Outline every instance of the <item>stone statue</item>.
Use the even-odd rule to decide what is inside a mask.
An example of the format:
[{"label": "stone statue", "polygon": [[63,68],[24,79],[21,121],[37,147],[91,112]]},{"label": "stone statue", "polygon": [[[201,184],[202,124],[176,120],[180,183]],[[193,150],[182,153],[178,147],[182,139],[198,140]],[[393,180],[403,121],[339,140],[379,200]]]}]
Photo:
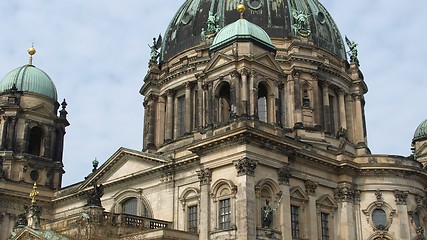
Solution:
[{"label": "stone statue", "polygon": [[86,206],[93,206],[102,207],[101,200],[101,198],[104,194],[104,188],[102,184],[101,183],[98,187],[95,182],[93,191],[89,194],[89,197],[88,197]]},{"label": "stone statue", "polygon": [[218,32],[219,28],[218,26],[219,18],[218,19],[217,14],[213,14],[210,10],[207,22],[207,32],[211,34],[214,33]]},{"label": "stone statue", "polygon": [[295,21],[295,22],[292,26],[295,35],[300,35],[304,37],[308,37],[310,34],[311,33],[309,24],[308,21],[308,17],[310,16],[302,11],[293,9],[292,11],[292,15]]},{"label": "stone statue", "polygon": [[204,28],[202,28],[200,36],[202,41],[205,41],[206,39],[206,32]]},{"label": "stone statue", "polygon": [[262,209],[262,227],[265,228],[270,228],[273,218],[274,210],[269,206],[269,202],[267,198],[266,201],[264,208],[263,206]]},{"label": "stone statue", "polygon": [[149,46],[151,50],[150,55],[151,56],[150,60],[153,61],[157,62],[157,58],[159,57],[159,52],[158,50],[160,49],[162,42],[162,38],[160,33],[158,37],[159,38],[153,38],[153,42],[152,46],[148,45]]},{"label": "stone statue", "polygon": [[348,53],[350,57],[350,61],[353,63],[357,63],[355,64],[359,65],[358,55],[358,51],[357,48],[358,44],[356,42],[352,41],[351,41],[345,36],[346,43],[350,50],[346,53]]},{"label": "stone statue", "polygon": [[27,215],[27,226],[34,229],[40,229],[40,224],[41,208],[38,206],[34,204],[33,204],[28,208],[27,212],[26,217]]}]

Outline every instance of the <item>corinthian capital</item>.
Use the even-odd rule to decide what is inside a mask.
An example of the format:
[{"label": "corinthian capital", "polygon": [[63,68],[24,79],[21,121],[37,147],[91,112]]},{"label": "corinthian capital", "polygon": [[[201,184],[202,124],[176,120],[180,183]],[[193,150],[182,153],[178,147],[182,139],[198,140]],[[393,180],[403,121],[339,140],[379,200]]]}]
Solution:
[{"label": "corinthian capital", "polygon": [[258,163],[256,160],[253,160],[245,157],[245,158],[242,159],[234,162],[235,167],[236,167],[238,177],[239,176],[247,175],[250,176],[254,176],[255,169]]}]

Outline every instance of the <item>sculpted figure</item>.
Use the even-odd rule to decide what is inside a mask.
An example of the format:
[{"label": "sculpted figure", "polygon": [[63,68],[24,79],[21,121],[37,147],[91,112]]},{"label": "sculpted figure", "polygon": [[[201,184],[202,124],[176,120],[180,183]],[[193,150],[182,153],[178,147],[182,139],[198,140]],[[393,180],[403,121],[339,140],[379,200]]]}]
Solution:
[{"label": "sculpted figure", "polygon": [[350,61],[355,63],[359,65],[358,55],[358,51],[357,48],[358,44],[356,42],[352,41],[351,41],[345,36],[346,43],[350,50],[346,53],[348,53],[350,57]]},{"label": "sculpted figure", "polygon": [[162,41],[162,38],[160,34],[159,33],[159,37],[156,39],[157,38],[153,38],[153,42],[152,46],[148,45],[149,46],[151,50],[150,54],[151,58],[151,61],[157,61],[157,59],[159,56],[159,52],[158,50],[160,49]]}]

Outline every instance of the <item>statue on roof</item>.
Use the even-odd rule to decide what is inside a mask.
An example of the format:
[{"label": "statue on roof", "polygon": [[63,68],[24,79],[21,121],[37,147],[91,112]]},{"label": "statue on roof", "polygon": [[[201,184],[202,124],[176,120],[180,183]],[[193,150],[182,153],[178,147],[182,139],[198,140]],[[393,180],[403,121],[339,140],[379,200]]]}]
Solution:
[{"label": "statue on roof", "polygon": [[153,38],[153,42],[152,46],[148,45],[150,48],[151,52],[150,53],[150,57],[151,55],[150,61],[155,61],[156,63],[159,56],[159,51],[158,51],[161,47],[162,42],[162,38],[161,34],[159,34],[158,38]]},{"label": "statue on roof", "polygon": [[90,192],[88,197],[86,206],[91,206],[102,207],[101,200],[101,198],[104,194],[104,187],[101,183],[98,187],[95,182],[94,185],[94,187],[92,191]]},{"label": "statue on roof", "polygon": [[357,46],[359,45],[356,42],[352,41],[351,41],[345,36],[346,43],[350,50],[346,53],[348,53],[350,57],[350,62],[352,63],[356,63],[359,67],[358,53]]},{"label": "statue on roof", "polygon": [[207,22],[207,30],[206,30],[209,34],[213,34],[218,32],[219,30],[219,24],[218,26],[219,20],[219,16],[218,18],[217,13],[213,14],[212,11],[209,11],[209,14]]},{"label": "statue on roof", "polygon": [[294,33],[296,36],[299,35],[304,37],[308,37],[311,33],[308,19],[309,15],[304,12],[300,10],[292,9],[292,15],[295,21],[295,22],[292,26],[293,31],[294,29]]}]

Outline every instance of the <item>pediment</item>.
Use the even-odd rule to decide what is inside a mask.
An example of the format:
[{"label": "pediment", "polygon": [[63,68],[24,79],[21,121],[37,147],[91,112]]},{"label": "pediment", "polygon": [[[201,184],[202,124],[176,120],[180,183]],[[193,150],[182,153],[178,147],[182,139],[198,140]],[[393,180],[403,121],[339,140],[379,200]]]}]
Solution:
[{"label": "pediment", "polygon": [[338,204],[336,202],[330,195],[326,194],[325,194],[316,201],[316,205],[318,206],[330,208],[337,208],[338,206]]},{"label": "pediment", "polygon": [[169,161],[163,157],[159,155],[150,154],[139,151],[123,148],[121,148],[113,154],[107,161],[92,174],[86,180],[78,189],[83,189],[91,186],[94,184],[104,184],[113,182],[127,178],[142,173],[161,167]]},{"label": "pediment", "polygon": [[206,73],[212,70],[219,68],[228,64],[233,61],[233,59],[225,54],[220,53],[216,55],[215,55],[213,59],[210,60],[204,71]]},{"label": "pediment", "polygon": [[290,189],[290,194],[291,198],[295,199],[296,200],[304,201],[308,201],[309,199],[307,195],[301,188],[302,187],[297,186]]},{"label": "pediment", "polygon": [[26,226],[19,229],[15,232],[12,235],[9,239],[10,240],[25,240],[29,239],[40,240],[54,239],[63,240],[68,240],[68,238],[57,233],[53,232],[49,230],[35,230],[29,227]]},{"label": "pediment", "polygon": [[26,109],[27,112],[31,112],[36,113],[39,115],[46,116],[50,118],[55,118],[57,117],[51,110],[47,108],[45,104],[40,104],[33,107]]},{"label": "pediment", "polygon": [[280,73],[283,72],[283,71],[279,65],[273,57],[269,53],[265,53],[255,57],[254,60],[254,62],[258,64],[271,69]]}]

